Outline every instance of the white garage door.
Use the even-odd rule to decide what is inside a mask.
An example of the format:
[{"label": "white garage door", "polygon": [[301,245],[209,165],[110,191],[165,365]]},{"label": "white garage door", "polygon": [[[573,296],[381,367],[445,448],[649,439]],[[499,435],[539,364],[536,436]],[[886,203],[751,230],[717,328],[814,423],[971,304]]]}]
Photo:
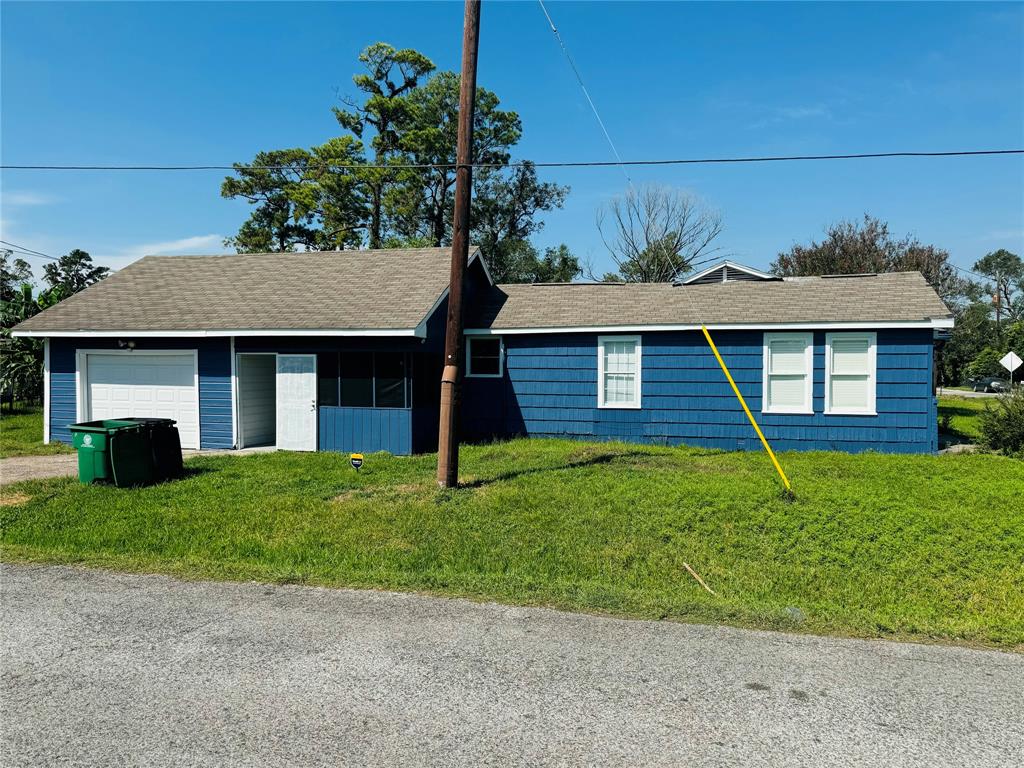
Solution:
[{"label": "white garage door", "polygon": [[176,421],[183,448],[199,448],[199,424],[196,358],[192,352],[164,354],[151,354],[135,351],[127,354],[88,353],[86,362],[88,407],[88,419],[93,420],[127,417],[171,418]]}]

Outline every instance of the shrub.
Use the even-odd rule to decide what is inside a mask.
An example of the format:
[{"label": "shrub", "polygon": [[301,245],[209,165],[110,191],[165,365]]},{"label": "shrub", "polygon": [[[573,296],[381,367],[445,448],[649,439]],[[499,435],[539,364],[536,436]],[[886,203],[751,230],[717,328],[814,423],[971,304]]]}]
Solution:
[{"label": "shrub", "polygon": [[1007,372],[999,362],[1003,355],[998,349],[991,347],[986,347],[977,355],[967,367],[967,375],[969,379],[978,379],[991,376],[1007,377]]},{"label": "shrub", "polygon": [[980,415],[980,424],[981,442],[987,448],[1004,452],[1008,454],[1024,457],[1024,388],[1018,387],[1010,393],[1000,396],[988,404]]}]

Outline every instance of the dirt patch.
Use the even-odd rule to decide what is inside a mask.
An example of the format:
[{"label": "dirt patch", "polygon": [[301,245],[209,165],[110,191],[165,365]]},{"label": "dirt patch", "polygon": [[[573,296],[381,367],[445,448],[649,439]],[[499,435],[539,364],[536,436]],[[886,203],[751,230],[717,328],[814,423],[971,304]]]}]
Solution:
[{"label": "dirt patch", "polygon": [[4,493],[0,495],[0,507],[17,506],[25,503],[31,500],[31,497],[25,494],[19,493]]}]

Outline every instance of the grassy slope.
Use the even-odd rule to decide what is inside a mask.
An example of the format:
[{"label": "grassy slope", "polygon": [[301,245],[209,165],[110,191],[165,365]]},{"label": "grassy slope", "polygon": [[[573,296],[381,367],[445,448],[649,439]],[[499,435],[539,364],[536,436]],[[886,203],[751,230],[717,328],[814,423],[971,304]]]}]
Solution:
[{"label": "grassy slope", "polygon": [[[0,533],[5,559],[74,562],[193,576],[410,589],[620,614],[868,636],[897,635],[1013,646],[1024,644],[1024,506],[1011,501],[1024,494],[1024,462],[990,455],[916,456],[785,454],[781,458],[795,484],[797,501],[784,501],[764,454],[524,440],[463,449],[463,475],[471,487],[442,493],[433,486],[434,457],[370,456],[358,476],[342,455],[273,453],[244,457],[202,457],[191,460],[189,478],[162,486],[128,491],[58,480],[28,482],[14,489],[33,497],[20,506],[0,507]],[[705,593],[686,571],[684,561],[694,567],[718,594]],[[807,618],[794,619],[788,607],[798,608]]]},{"label": "grassy slope", "polygon": [[980,438],[979,423],[979,416],[989,400],[980,398],[969,398],[952,396],[939,398],[938,412],[941,426],[944,415],[949,415],[951,419],[948,431],[966,440],[975,442]]},{"label": "grassy slope", "polygon": [[42,409],[38,407],[19,407],[11,414],[4,410],[0,418],[0,458],[17,456],[48,455],[71,452],[68,446],[59,443],[43,444],[43,428]]}]

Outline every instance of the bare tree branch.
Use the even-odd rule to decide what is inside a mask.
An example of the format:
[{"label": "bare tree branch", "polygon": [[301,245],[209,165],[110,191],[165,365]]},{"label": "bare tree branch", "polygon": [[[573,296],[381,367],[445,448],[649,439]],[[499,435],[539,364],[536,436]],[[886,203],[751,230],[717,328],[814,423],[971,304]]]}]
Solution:
[{"label": "bare tree branch", "polygon": [[631,282],[671,282],[687,272],[693,261],[719,250],[711,245],[723,230],[721,215],[693,195],[673,188],[657,186],[644,186],[612,201],[598,212],[597,224],[601,239],[624,280]]}]

